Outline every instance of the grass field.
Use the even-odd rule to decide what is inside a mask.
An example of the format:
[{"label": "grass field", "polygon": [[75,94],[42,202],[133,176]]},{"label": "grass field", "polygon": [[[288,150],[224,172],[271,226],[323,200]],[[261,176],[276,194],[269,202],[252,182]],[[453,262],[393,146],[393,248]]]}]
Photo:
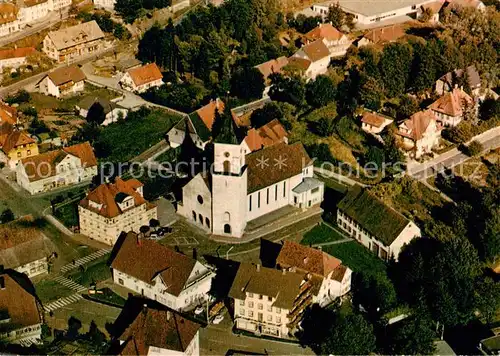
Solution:
[{"label": "grass field", "polygon": [[116,124],[109,125],[102,129],[99,140],[102,143],[109,149],[110,153],[105,159],[106,161],[117,162],[126,162],[161,141],[164,137],[166,133],[179,119],[179,117],[168,113],[162,110],[153,110],[148,115],[143,118],[127,119]]},{"label": "grass field", "polygon": [[386,264],[374,255],[365,247],[355,241],[354,241],[326,246],[323,247],[323,250],[333,256],[341,260],[341,261],[355,272],[374,273],[386,273]]},{"label": "grass field", "polygon": [[315,227],[311,230],[306,233],[301,241],[301,244],[306,245],[312,245],[325,242],[329,242],[341,240],[345,238],[345,237],[323,223]]},{"label": "grass field", "polygon": [[68,296],[74,293],[72,290],[60,284],[53,280],[45,280],[35,284],[35,288],[37,295],[40,299],[44,303]]},{"label": "grass field", "polygon": [[100,260],[100,261],[89,266],[83,271],[78,270],[70,274],[68,277],[75,282],[84,286],[89,287],[93,282],[103,281],[112,277],[112,275],[109,266],[106,264],[107,260]]}]

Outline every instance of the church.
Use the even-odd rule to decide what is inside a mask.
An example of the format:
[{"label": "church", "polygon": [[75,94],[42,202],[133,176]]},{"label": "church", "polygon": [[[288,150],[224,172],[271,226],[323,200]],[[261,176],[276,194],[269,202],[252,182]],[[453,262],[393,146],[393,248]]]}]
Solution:
[{"label": "church", "polygon": [[213,164],[210,172],[206,171],[196,174],[182,189],[182,197],[178,204],[177,212],[193,223],[215,235],[239,238],[243,236],[248,222],[288,206],[292,206],[298,209],[307,209],[322,202],[324,193],[324,184],[313,177],[313,161],[308,155],[301,143],[280,142],[249,153],[244,137],[238,137],[238,129],[229,115],[224,115],[221,131],[213,136]]}]

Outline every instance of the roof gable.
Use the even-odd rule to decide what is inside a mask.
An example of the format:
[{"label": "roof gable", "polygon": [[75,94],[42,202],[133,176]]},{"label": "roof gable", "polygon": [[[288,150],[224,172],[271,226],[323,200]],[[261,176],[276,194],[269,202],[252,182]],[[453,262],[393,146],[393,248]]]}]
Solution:
[{"label": "roof gable", "polygon": [[82,70],[78,66],[74,65],[69,66],[61,67],[49,73],[48,77],[56,86],[60,86],[67,83],[76,83],[82,81],[86,79],[86,77]]},{"label": "roof gable", "polygon": [[330,55],[330,53],[327,47],[321,39],[319,39],[315,41],[302,47],[301,49],[312,63],[320,60]]},{"label": "roof gable", "polygon": [[83,23],[70,27],[56,31],[49,32],[47,36],[50,38],[55,47],[59,50],[75,46],[79,44],[88,42],[104,38],[104,34],[100,28],[95,20]]},{"label": "roof gable", "polygon": [[163,79],[163,76],[156,63],[150,63],[137,68],[129,69],[127,72],[136,86],[140,86],[159,80]]}]

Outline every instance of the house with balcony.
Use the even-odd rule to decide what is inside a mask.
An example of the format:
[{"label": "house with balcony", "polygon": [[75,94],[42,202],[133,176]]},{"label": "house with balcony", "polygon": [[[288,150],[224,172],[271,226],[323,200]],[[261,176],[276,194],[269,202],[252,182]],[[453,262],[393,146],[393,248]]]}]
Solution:
[{"label": "house with balcony", "polygon": [[386,261],[392,258],[397,260],[402,247],[413,239],[421,236],[421,232],[417,225],[392,208],[387,205],[366,189],[357,185],[352,187],[343,199],[337,204],[337,226],[357,241],[374,253],[378,257]]},{"label": "house with balcony", "polygon": [[279,338],[288,338],[297,330],[305,310],[313,301],[312,290],[313,286],[307,277],[307,273],[302,273],[263,267],[259,264],[241,263],[239,267],[229,293],[234,309],[234,316],[235,327],[259,335],[266,335]]},{"label": "house with balcony", "polygon": [[43,311],[42,306],[34,292],[34,287],[27,278],[10,270],[6,270],[0,265],[0,342],[5,343],[19,344],[27,347],[41,342],[41,338],[43,319]]},{"label": "house with balcony", "polygon": [[440,122],[443,127],[453,127],[458,125],[462,121],[467,110],[471,110],[477,116],[477,108],[474,99],[463,90],[459,88],[455,88],[451,91],[445,93],[428,107],[434,114],[438,122]]},{"label": "house with balcony", "polygon": [[[0,161],[8,164],[11,168],[15,168],[19,161],[38,155],[38,146],[35,140],[29,136],[26,132],[19,130],[9,122],[0,123]],[[4,121],[8,120],[17,122],[17,116],[10,116],[8,112],[5,112],[6,117],[1,120]]]},{"label": "house with balcony", "polygon": [[318,39],[305,45],[298,50],[293,56],[289,58],[289,69],[299,71],[303,76],[309,80],[314,80],[318,75],[326,73],[332,57],[333,57],[323,39]]},{"label": "house with balcony", "polygon": [[43,77],[35,86],[39,91],[41,93],[48,96],[53,96],[57,98],[66,96],[70,96],[83,91],[86,77],[82,70],[77,65],[71,65],[56,69]]},{"label": "house with balcony", "polygon": [[123,89],[139,93],[143,93],[152,88],[159,87],[164,85],[163,76],[161,72],[156,63],[150,63],[136,68],[130,69],[126,72],[120,80],[120,83]]},{"label": "house with balcony", "polygon": [[113,249],[111,265],[113,277],[113,282],[145,297],[178,311],[189,311],[208,300],[212,282],[215,274],[212,270],[198,261],[152,240],[146,239],[140,234],[130,232],[121,234]]},{"label": "house with balcony", "polygon": [[87,22],[83,23],[56,31],[52,31],[47,34],[43,41],[43,51],[50,58],[60,63],[65,63],[96,53],[104,48],[104,34],[95,20]]},{"label": "house with balcony", "polygon": [[89,192],[85,198],[80,202],[78,210],[79,214],[79,218],[80,232],[85,235],[100,242],[113,246],[122,232],[139,232],[140,227],[144,225],[149,225],[150,219],[157,219],[157,207],[153,204],[149,203],[144,197],[143,188],[143,184],[136,179],[123,180],[118,176],[113,183],[109,182],[105,182]]},{"label": "house with balcony", "polygon": [[336,299],[345,296],[351,289],[351,282],[352,270],[343,264],[340,260],[317,248],[309,247],[287,240],[277,243],[265,240],[261,240],[261,245],[260,258],[263,266],[287,271],[305,273],[309,274],[309,279],[313,287],[312,292],[313,302],[325,307]]},{"label": "house with balcony", "polygon": [[5,224],[0,225],[0,236],[3,236],[0,240],[0,264],[9,269],[25,274],[30,278],[43,274],[48,273],[48,260],[50,256],[54,251],[53,243],[34,225],[32,216],[27,216]]},{"label": "house with balcony", "polygon": [[346,35],[334,27],[333,27],[331,23],[320,23],[318,26],[307,33],[303,37],[303,41],[306,45],[312,43],[317,40],[322,40],[329,50],[332,57],[336,57],[345,55],[348,49],[352,42]]},{"label": "house with balcony", "polygon": [[40,154],[36,156],[23,159],[16,169],[16,177],[17,183],[31,194],[35,194],[50,191],[54,189],[67,186],[91,181],[93,177],[97,175],[97,161],[92,148],[88,142],[83,143]]},{"label": "house with balcony", "polygon": [[418,158],[424,154],[431,153],[433,148],[439,145],[439,141],[441,136],[442,126],[438,121],[436,116],[431,109],[426,109],[428,110],[418,112],[414,114],[408,119],[404,120],[398,127],[398,131],[396,133],[401,139],[403,148],[408,151],[411,157]]}]

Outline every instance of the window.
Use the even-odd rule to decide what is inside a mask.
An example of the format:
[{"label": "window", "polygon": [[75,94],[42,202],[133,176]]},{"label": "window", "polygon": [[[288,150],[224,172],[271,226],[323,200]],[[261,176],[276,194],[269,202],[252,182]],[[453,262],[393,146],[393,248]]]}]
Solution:
[{"label": "window", "polygon": [[312,194],[313,192],[313,194],[319,191],[319,187],[315,187],[317,188],[313,188],[311,191]]},{"label": "window", "polygon": [[249,211],[252,211],[252,197],[250,194],[249,199]]},{"label": "window", "polygon": [[272,301],[272,297],[270,296],[268,296],[268,301]]},{"label": "window", "polygon": [[275,188],[275,201],[277,201],[278,190],[278,186],[276,183]]},{"label": "window", "polygon": [[263,304],[262,303],[258,303],[258,308],[259,310],[263,310]]},{"label": "window", "polygon": [[276,308],[276,313],[280,314],[281,313],[281,309],[280,308]]},{"label": "window", "polygon": [[272,322],[272,315],[268,315],[267,317],[267,321],[270,322]]},{"label": "window", "polygon": [[253,293],[248,293],[248,297],[251,298],[253,298]]},{"label": "window", "polygon": [[224,227],[224,233],[229,234],[231,233],[231,226],[229,224],[225,224]]},{"label": "window", "polygon": [[283,182],[283,197],[286,197],[286,182],[287,181]]},{"label": "window", "polygon": [[266,204],[269,204],[269,188],[267,188],[266,193]]},{"label": "window", "polygon": [[240,315],[244,317],[245,315],[245,310],[243,309],[240,310]]},{"label": "window", "polygon": [[196,214],[194,210],[193,209],[192,214],[193,220],[196,221]]},{"label": "window", "polygon": [[245,305],[245,301],[244,300],[240,300],[240,304],[239,302],[240,306],[244,306]]},{"label": "window", "polygon": [[199,196],[198,194],[197,199],[200,205],[201,204],[202,206],[203,202],[203,198],[200,194]]},{"label": "window", "polygon": [[253,317],[254,315],[253,311],[249,310],[251,311],[248,311],[248,315],[249,317]]},{"label": "window", "polygon": [[27,155],[31,155],[31,150],[27,150]]},{"label": "window", "polygon": [[124,285],[124,283],[123,279],[119,278],[118,281],[120,285]]},{"label": "window", "polygon": [[257,207],[260,208],[260,192],[258,192],[258,198]]},{"label": "window", "polygon": [[255,307],[254,306],[254,305],[253,301],[249,301],[248,303],[248,307],[251,308]]},{"label": "window", "polygon": [[230,156],[230,153],[229,152],[225,152],[224,155],[226,158]]},{"label": "window", "polygon": [[210,220],[207,218],[205,218],[205,222],[207,227],[210,228]]},{"label": "window", "polygon": [[223,172],[227,174],[229,174],[231,170],[231,165],[229,160],[227,160],[223,162]]},{"label": "window", "polygon": [[281,318],[282,317],[278,316],[276,318],[276,323],[279,324],[281,323]]},{"label": "window", "polygon": [[268,304],[267,311],[272,312],[272,307],[273,306],[269,305]]},{"label": "window", "polygon": [[263,295],[258,295],[258,297],[261,301],[263,299]]},{"label": "window", "polygon": [[203,224],[203,217],[200,213],[199,215],[198,213],[199,219],[200,224]]}]

